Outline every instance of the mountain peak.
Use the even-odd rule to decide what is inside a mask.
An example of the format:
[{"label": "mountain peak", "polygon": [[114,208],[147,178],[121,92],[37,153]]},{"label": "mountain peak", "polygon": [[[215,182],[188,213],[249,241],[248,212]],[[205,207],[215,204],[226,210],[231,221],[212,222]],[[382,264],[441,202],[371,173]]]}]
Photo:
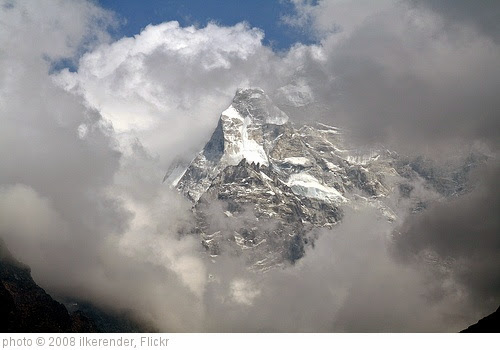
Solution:
[{"label": "mountain peak", "polygon": [[203,150],[204,157],[208,160],[217,162],[221,161],[224,165],[237,165],[242,159],[246,159],[250,163],[260,164],[268,166],[269,162],[268,155],[266,151],[266,140],[265,133],[266,125],[282,125],[288,122],[288,116],[275,105],[262,89],[258,88],[239,88],[230,106],[225,110],[221,114],[218,125],[211,138]]},{"label": "mountain peak", "polygon": [[245,87],[243,88],[238,88],[236,92],[235,97],[236,98],[240,96],[244,96],[250,94],[256,94],[265,95],[265,94],[264,90],[259,87]]},{"label": "mountain peak", "polygon": [[314,227],[332,228],[342,219],[344,207],[354,210],[364,207],[375,209],[380,216],[391,222],[396,220],[396,215],[389,205],[394,201],[385,201],[384,197],[393,194],[406,198],[411,211],[421,210],[422,202],[418,191],[412,191],[414,179],[420,179],[420,174],[429,174],[421,165],[410,163],[394,153],[377,150],[364,151],[348,149],[340,129],[323,124],[297,126],[288,121],[286,114],[276,107],[262,89],[256,88],[239,89],[228,108],[221,113],[219,120],[210,140],[187,168],[177,168],[168,179],[168,183],[192,201],[197,223],[195,232],[200,234],[204,246],[213,257],[226,250],[242,254],[252,268],[264,271],[275,266],[300,259],[304,253],[306,245],[313,243],[315,238]]},{"label": "mountain peak", "polygon": [[263,89],[257,88],[239,88],[236,93],[231,105],[228,109],[232,107],[235,109],[242,118],[250,118],[253,123],[260,124],[269,124],[282,125],[288,121],[288,116],[276,106],[273,102],[265,93]]},{"label": "mountain peak", "polygon": [[194,202],[198,201],[202,194],[206,192],[215,177],[227,166],[236,166],[244,159],[249,163],[269,167],[270,163],[269,153],[277,136],[282,133],[284,129],[291,128],[287,115],[277,107],[261,88],[239,88],[236,93],[229,107],[221,113],[217,126],[204,148],[183,172],[177,171],[166,177],[165,181],[178,189]]}]

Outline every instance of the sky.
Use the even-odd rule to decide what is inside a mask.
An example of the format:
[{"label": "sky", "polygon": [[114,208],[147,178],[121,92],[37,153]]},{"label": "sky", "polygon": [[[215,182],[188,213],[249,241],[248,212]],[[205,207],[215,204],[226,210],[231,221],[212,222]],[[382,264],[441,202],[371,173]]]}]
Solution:
[{"label": "sky", "polygon": [[[134,306],[136,316],[165,331],[459,331],[497,308],[500,301],[498,189],[499,113],[500,3],[496,1],[359,0],[207,2],[0,0],[0,235],[17,258],[31,266],[34,279],[50,293],[87,300],[104,309],[121,310]],[[489,161],[473,173],[471,191],[461,197],[434,202],[421,215],[401,216],[396,226],[381,222],[370,210],[349,214],[335,232],[320,232],[315,249],[310,249],[297,265],[260,276],[248,272],[240,262],[227,257],[211,263],[194,236],[179,236],[177,232],[189,229],[193,219],[189,202],[161,184],[166,171],[175,161],[189,161],[204,146],[217,124],[220,113],[228,107],[238,87],[261,87],[295,123],[322,122],[349,130],[353,147],[382,147],[411,156],[422,155],[439,166],[464,160],[473,152],[487,155]],[[430,252],[449,264],[443,271],[429,270],[421,258]],[[221,278],[215,284],[207,277],[214,272]],[[387,241],[394,231],[401,233],[395,241]],[[240,293],[253,297],[241,303]]]},{"label": "sky", "polygon": [[97,2],[103,7],[114,11],[118,16],[121,24],[115,33],[116,37],[135,35],[148,24],[157,24],[168,21],[177,20],[183,27],[192,25],[202,27],[211,22],[226,26],[231,26],[241,22],[248,22],[251,27],[258,27],[265,31],[264,45],[272,46],[275,50],[285,50],[297,42],[312,43],[315,39],[300,29],[291,28],[285,24],[284,17],[292,15],[294,8],[293,3],[286,1],[267,1],[263,0],[251,1],[172,1],[150,0],[141,2],[133,1],[101,0]]}]

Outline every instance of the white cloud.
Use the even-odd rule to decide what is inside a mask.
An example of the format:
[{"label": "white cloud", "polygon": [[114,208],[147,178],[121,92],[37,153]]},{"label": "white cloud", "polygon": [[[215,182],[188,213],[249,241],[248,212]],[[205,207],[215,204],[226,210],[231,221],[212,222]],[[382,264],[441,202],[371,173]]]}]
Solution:
[{"label": "white cloud", "polygon": [[68,58],[74,57],[79,50],[92,48],[94,44],[105,42],[110,38],[106,30],[108,26],[115,24],[112,13],[104,10],[90,2],[83,1],[75,3],[64,1],[11,2],[3,0],[1,4],[2,8],[1,15],[3,29],[0,33],[0,39],[2,43],[3,55],[20,57],[20,55],[38,58],[43,55],[51,59]]},{"label": "white cloud", "polygon": [[16,258],[31,266],[34,280],[51,293],[89,300],[106,308],[137,308],[140,315],[172,329],[185,329],[200,323],[199,297],[204,288],[203,260],[198,257],[199,244],[193,237],[179,238],[176,231],[189,217],[188,207],[179,197],[168,198],[155,175],[163,175],[157,159],[141,148],[139,142],[126,143],[123,148],[130,151],[123,155],[119,150],[114,131],[96,109],[79,96],[70,94],[54,84],[53,77],[49,73],[53,59],[72,58],[80,52],[105,43],[109,38],[105,29],[112,19],[111,15],[90,2],[50,1],[0,3],[0,46],[3,50],[0,61],[0,85],[0,222],[0,233]]},{"label": "white cloud", "polygon": [[53,240],[64,240],[68,238],[68,229],[67,224],[61,219],[60,214],[56,212],[49,200],[40,196],[33,188],[25,185],[17,184],[0,188],[0,232],[5,232],[9,234],[10,238],[14,237],[18,240],[22,241],[22,244],[32,245],[35,249],[41,242]]},{"label": "white cloud", "polygon": [[[308,46],[298,44],[280,55],[262,45],[263,32],[243,24],[232,26],[180,27],[176,21],[147,27],[135,36],[110,42],[105,26],[113,23],[112,15],[90,2],[35,1],[0,6],[0,59],[0,229],[18,257],[31,265],[38,282],[58,292],[89,299],[105,307],[136,307],[142,316],[152,320],[164,330],[366,330],[381,329],[377,317],[385,311],[392,330],[432,329],[433,324],[448,330],[465,319],[444,324],[441,316],[461,302],[460,297],[430,306],[419,297],[425,291],[417,271],[395,264],[385,250],[387,228],[367,213],[338,226],[337,235],[327,232],[295,267],[261,276],[253,275],[228,256],[211,263],[193,235],[177,236],[178,231],[191,228],[190,205],[160,184],[168,164],[177,156],[188,157],[203,146],[216,124],[219,114],[227,107],[238,86],[259,86],[280,100],[297,121],[320,119],[332,124],[344,122],[365,131],[377,141],[387,141],[398,135],[412,147],[440,141],[427,137],[435,127],[447,138],[461,136],[470,139],[494,133],[496,93],[498,46],[468,28],[450,35],[437,15],[386,2],[319,1],[317,5],[297,1],[298,17],[294,24],[310,23],[322,44]],[[76,73],[65,70],[50,76],[51,60],[79,57]],[[411,319],[400,316],[397,308],[404,308]],[[208,284],[208,273],[213,273],[218,281]],[[366,315],[361,324],[351,315]],[[30,254],[36,241],[40,254]],[[475,118],[467,118],[459,111],[465,110]],[[402,289],[391,288],[395,280]],[[33,221],[22,220],[25,212]],[[343,28],[339,34],[332,23]]]},{"label": "white cloud", "polygon": [[194,148],[200,147],[199,139],[214,125],[219,114],[227,104],[237,87],[249,84],[253,74],[266,68],[262,63],[273,54],[260,43],[264,33],[243,23],[228,28],[210,24],[203,28],[181,27],[176,21],[154,25],[150,25],[133,38],[124,38],[111,44],[105,44],[86,54],[79,61],[78,72],[74,73],[64,70],[55,77],[56,82],[67,89],[83,96],[89,105],[95,108],[110,121],[117,132],[137,135],[148,149],[166,158],[171,147],[178,149],[179,143],[186,144],[186,138],[192,139],[187,144]]},{"label": "white cloud", "polygon": [[[305,56],[301,70],[297,74],[304,79],[314,95],[316,109],[308,109],[298,112],[331,124],[336,124],[354,132],[362,145],[382,143],[401,152],[427,152],[434,156],[445,153],[449,155],[455,153],[457,145],[481,140],[494,149],[498,148],[499,138],[489,130],[498,128],[498,119],[495,112],[498,108],[498,100],[494,95],[500,71],[496,62],[500,54],[500,47],[491,36],[484,33],[468,22],[450,22],[444,13],[431,11],[426,7],[413,6],[414,2],[321,0],[314,4],[308,1],[296,1],[298,19],[308,15],[307,27],[313,29],[321,40],[322,61],[313,61]],[[340,24],[342,30],[338,32],[329,29],[329,24]],[[488,6],[481,5],[481,12]]]},{"label": "white cloud", "polygon": [[320,46],[296,46],[283,56],[276,54],[262,44],[264,33],[243,23],[228,27],[210,24],[203,28],[189,27],[180,27],[177,22],[169,22],[156,25],[149,25],[140,34],[119,40],[110,44],[104,44],[87,53],[80,59],[77,72],[63,70],[53,77],[55,82],[69,91],[84,98],[87,103],[112,123],[125,152],[131,138],[138,138],[143,146],[157,157],[165,170],[174,157],[191,155],[202,147],[216,125],[218,116],[228,105],[238,87],[259,86],[272,94],[279,87],[288,86],[279,93],[278,99],[312,102],[313,96],[306,81],[297,76],[305,58],[314,64],[324,61]]}]

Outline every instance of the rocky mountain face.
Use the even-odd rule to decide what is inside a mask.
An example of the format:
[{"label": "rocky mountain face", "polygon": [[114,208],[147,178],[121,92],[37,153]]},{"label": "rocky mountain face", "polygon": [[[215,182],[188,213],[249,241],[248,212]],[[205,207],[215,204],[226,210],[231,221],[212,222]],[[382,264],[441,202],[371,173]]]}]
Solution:
[{"label": "rocky mountain face", "polygon": [[500,333],[500,305],[496,311],[489,315],[483,318],[476,323],[470,326],[466,329],[461,331],[461,333]]},{"label": "rocky mountain face", "polygon": [[91,320],[79,312],[69,314],[65,306],[56,301],[33,281],[29,267],[16,260],[10,253],[1,239],[0,241],[0,306],[0,331],[5,332],[96,332],[97,328]]},{"label": "rocky mountain face", "polygon": [[313,228],[324,227],[331,228],[341,220],[345,209],[369,206],[379,210],[381,217],[393,222],[396,218],[397,200],[391,208],[386,198],[394,195],[411,203],[411,210],[418,211],[425,207],[425,201],[421,200],[422,190],[430,193],[427,197],[450,196],[465,188],[467,170],[452,176],[438,171],[423,159],[408,159],[386,149],[362,151],[350,149],[346,146],[342,131],[336,127],[318,123],[314,125],[296,125],[289,121],[288,116],[275,105],[262,89],[239,89],[230,105],[221,115],[217,126],[211,138],[203,149],[188,166],[178,165],[172,167],[164,178],[166,182],[192,201],[197,222],[196,233],[201,235],[202,243],[214,258],[224,250],[244,256],[253,269],[265,270],[303,257],[305,245],[314,243]]},{"label": "rocky mountain face", "polygon": [[153,332],[157,330],[152,327],[140,325],[132,319],[132,314],[126,313],[106,312],[88,303],[77,303],[71,300],[64,304],[55,300],[32,280],[30,268],[12,256],[2,239],[0,239],[0,332],[10,333],[15,332],[44,333],[67,332],[122,332]]}]

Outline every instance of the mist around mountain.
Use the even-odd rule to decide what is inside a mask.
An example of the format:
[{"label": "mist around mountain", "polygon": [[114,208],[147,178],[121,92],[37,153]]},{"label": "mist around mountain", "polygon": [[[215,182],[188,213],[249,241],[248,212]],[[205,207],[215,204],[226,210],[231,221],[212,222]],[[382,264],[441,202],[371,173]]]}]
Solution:
[{"label": "mist around mountain", "polygon": [[[386,148],[358,149],[349,147],[348,135],[340,128],[320,123],[313,125],[297,125],[289,121],[288,116],[275,105],[261,88],[242,88],[237,91],[232,103],[221,115],[216,128],[206,145],[191,162],[175,162],[164,178],[164,182],[190,200],[196,224],[188,234],[200,236],[202,244],[214,264],[228,256],[237,257],[243,261],[243,265],[258,275],[277,269],[289,269],[303,258],[314,251],[325,237],[345,228],[344,216],[368,215],[376,217],[390,233],[385,244],[392,259],[408,265],[417,265],[425,283],[448,278],[457,273],[465,278],[478,272],[468,268],[462,271],[463,258],[456,255],[447,255],[429,245],[415,245],[423,234],[417,231],[420,237],[414,237],[415,228],[411,225],[429,214],[429,209],[445,208],[451,203],[475,203],[480,200],[486,206],[498,206],[498,199],[490,193],[483,193],[484,198],[477,198],[482,182],[478,182],[475,172],[489,164],[490,156],[478,149],[472,151],[462,159],[440,164],[421,156],[399,154]],[[252,288],[250,283],[243,279],[231,287],[239,290],[234,298],[238,303],[251,305],[261,292]],[[425,298],[439,300],[454,292],[444,285],[435,285],[425,293]],[[448,232],[446,226],[438,226],[430,239],[439,240],[441,235],[458,234],[459,230]],[[329,238],[332,243],[346,244],[343,239],[357,241],[358,237]],[[216,269],[209,272],[212,283],[219,284],[221,279]],[[481,259],[488,264],[497,259],[494,247],[491,254]],[[463,212],[463,221],[477,220]],[[498,237],[494,234],[488,238],[495,242]],[[494,233],[494,223],[486,232]],[[359,331],[371,330],[360,326]]]},{"label": "mist around mountain", "polygon": [[[187,219],[170,229],[178,241],[189,242],[188,249],[194,249],[203,263],[207,281],[202,296],[207,302],[205,312],[212,317],[224,317],[230,322],[222,328],[215,324],[201,329],[211,331],[282,331],[295,328],[295,316],[279,321],[273,315],[253,306],[263,301],[283,306],[304,296],[303,283],[314,285],[320,272],[328,286],[318,286],[310,297],[316,300],[328,289],[341,298],[322,311],[307,302],[296,309],[321,318],[311,323],[305,320],[297,330],[306,331],[351,330],[363,332],[418,329],[436,332],[430,327],[435,316],[424,309],[410,328],[399,328],[401,308],[422,303],[460,305],[462,298],[447,300],[452,294],[465,292],[457,284],[446,285],[446,279],[474,277],[475,270],[462,270],[464,260],[422,243],[418,244],[414,232],[424,238],[418,228],[422,216],[429,215],[429,208],[445,211],[450,202],[477,202],[493,206],[498,199],[480,191],[483,183],[475,178],[475,171],[489,165],[490,157],[479,149],[450,164],[438,164],[421,156],[407,156],[385,148],[358,149],[349,143],[348,134],[340,128],[319,122],[313,125],[293,123],[261,88],[240,88],[229,107],[222,112],[216,127],[203,149],[190,162],[182,161],[173,162],[163,179],[162,191],[185,205],[182,214]],[[105,332],[156,330],[156,322],[140,304],[124,304],[105,313],[76,294],[63,294],[66,307],[54,300],[33,282],[29,268],[15,260],[3,245],[2,266],[2,297],[5,302],[5,331],[72,331]],[[387,284],[385,301],[372,310],[365,295],[377,295],[379,282]],[[477,314],[458,314],[447,322],[457,329]],[[371,320],[362,313],[367,309],[372,318],[390,311],[395,313],[374,328]],[[353,277],[352,272],[361,269],[365,271],[353,287],[343,285]],[[287,285],[290,300],[281,294],[282,284]],[[164,202],[156,205],[159,215],[165,212]],[[153,244],[152,237],[143,237],[142,244]],[[490,254],[482,259],[496,259],[494,246]],[[334,314],[338,315],[332,325],[325,321]],[[157,255],[147,268],[155,270]],[[366,285],[366,275],[374,279],[375,283]],[[29,190],[21,188],[17,192],[32,195]],[[191,278],[193,271],[185,270],[185,278]],[[427,239],[437,240],[445,231]],[[321,262],[326,256],[331,261],[326,265]],[[240,319],[243,308],[248,314]],[[185,284],[195,293],[194,285]],[[126,249],[140,249],[136,244]],[[443,330],[455,331],[449,325]],[[472,289],[466,293],[482,293]],[[463,247],[473,252],[475,247]],[[488,306],[498,301],[492,298]],[[479,219],[468,217],[467,222]],[[405,284],[403,289],[394,284]],[[171,304],[165,304],[165,313]],[[249,324],[246,317],[254,318]],[[41,201],[35,196],[32,202]]]},{"label": "mist around mountain", "polygon": [[31,276],[31,268],[13,257],[5,243],[0,238],[0,303],[2,307],[0,313],[0,333],[55,333],[60,332],[69,333],[73,332],[86,333],[103,332],[107,333],[116,332],[152,332],[155,328],[147,327],[133,319],[133,315],[123,313],[119,314],[104,311],[88,303],[83,302],[77,303],[73,301],[62,303],[55,300],[40,287],[36,283]]},{"label": "mist around mountain", "polygon": [[[494,207],[499,200],[488,192],[482,192],[483,180],[475,177],[476,171],[490,164],[490,156],[479,149],[447,164],[439,164],[422,156],[404,155],[386,148],[359,148],[349,142],[349,134],[343,129],[319,122],[312,125],[294,123],[261,88],[239,88],[229,106],[221,114],[215,129],[203,148],[191,161],[181,160],[172,163],[158,189],[185,206],[179,213],[185,219],[169,229],[176,241],[188,243],[186,250],[195,251],[202,264],[184,272],[184,282],[192,294],[198,293],[189,280],[199,267],[208,278],[202,295],[207,317],[228,320],[222,328],[217,324],[192,326],[191,330],[224,331],[327,331],[390,332],[414,329],[429,331],[458,331],[477,317],[477,313],[459,312],[447,321],[445,329],[433,329],[436,315],[423,308],[413,324],[401,327],[401,309],[431,304],[448,309],[459,308],[463,300],[459,293],[481,296],[481,289],[467,291],[456,284],[447,284],[450,278],[470,278],[477,274],[462,258],[474,251],[474,246],[457,245],[455,254],[449,254],[430,244],[446,234],[455,234],[429,218],[424,221],[443,231],[423,236],[421,220],[436,210],[445,210],[450,203],[464,203],[464,211],[472,202]],[[117,307],[104,303],[96,307],[80,293],[61,293],[64,305],[54,300],[32,280],[28,267],[14,259],[3,244],[2,267],[2,297],[6,303],[4,331],[53,332],[115,332],[156,331],[158,322],[141,304],[123,302]],[[129,252],[139,249],[143,243],[153,251],[154,236],[147,236],[127,248]],[[292,317],[277,320],[280,314],[272,314],[273,307],[291,307]],[[152,256],[142,273],[159,272],[157,263],[161,256]],[[490,256],[483,247],[483,263],[490,267],[496,257],[493,245]],[[314,303],[328,291],[340,298],[324,304]],[[20,188],[16,192],[33,197],[31,203],[43,202],[28,189]],[[303,319],[295,329],[297,313],[314,316],[315,320]],[[480,219],[463,212],[463,226]],[[493,329],[483,321],[467,330]],[[155,204],[158,215],[163,215],[167,201]],[[368,294],[383,302],[376,306],[369,304]],[[481,244],[490,244],[498,238],[493,235]],[[385,285],[383,298],[378,293],[380,283]],[[498,301],[492,297],[486,305],[490,307]],[[461,248],[471,251],[461,257]],[[165,303],[163,312],[168,312],[170,303]],[[378,316],[392,314],[381,322]],[[326,320],[337,314],[333,324]],[[128,275],[130,264],[121,272]],[[287,294],[282,294],[283,285],[287,286]],[[7,198],[15,196],[15,192],[6,194]],[[147,288],[155,287],[152,279]],[[447,244],[440,249],[453,247]]]},{"label": "mist around mountain", "polygon": [[422,211],[432,202],[442,202],[469,192],[474,187],[469,178],[472,171],[486,163],[489,157],[479,152],[472,153],[461,163],[449,168],[432,164],[421,157],[408,157],[384,148],[362,150],[350,147],[342,130],[319,122],[314,125],[295,125],[286,114],[275,105],[261,88],[242,88],[237,91],[232,103],[221,115],[216,128],[202,151],[188,164],[174,163],[163,179],[170,188],[176,189],[192,202],[196,223],[193,234],[201,236],[203,246],[211,256],[215,257],[227,250],[246,259],[251,269],[263,271],[288,263],[293,263],[302,258],[308,245],[313,246],[317,236],[314,229],[323,228],[335,230],[335,225],[340,224],[345,209],[375,208],[382,219],[395,225],[402,217]]},{"label": "mist around mountain", "polygon": [[97,331],[95,324],[81,313],[74,313],[70,315],[65,307],[56,301],[34,282],[31,276],[29,267],[16,260],[8,250],[4,242],[0,239],[0,298],[2,307],[0,317],[0,332],[12,332],[93,332]]},{"label": "mist around mountain", "polygon": [[[500,2],[403,0],[365,1],[288,1],[290,12],[282,18],[283,29],[298,30],[314,40],[277,51],[266,39],[266,31],[247,22],[234,23],[202,22],[186,26],[174,21],[146,25],[134,36],[114,36],[123,19],[94,1],[0,1],[0,234],[14,257],[32,269],[19,274],[39,299],[51,304],[65,322],[72,316],[74,303],[130,318],[165,332],[458,332],[497,309],[500,302],[499,141],[498,94],[500,45],[497,25]],[[11,308],[9,289],[3,284],[2,297]]]}]

